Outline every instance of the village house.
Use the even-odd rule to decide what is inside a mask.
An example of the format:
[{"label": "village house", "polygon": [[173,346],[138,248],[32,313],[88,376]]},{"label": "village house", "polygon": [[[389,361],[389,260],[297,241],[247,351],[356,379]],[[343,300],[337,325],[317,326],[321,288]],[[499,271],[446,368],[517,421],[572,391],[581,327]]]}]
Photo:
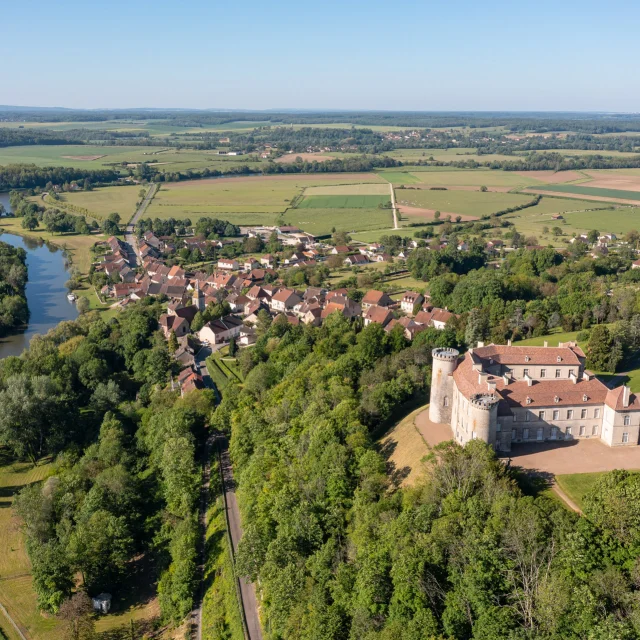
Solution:
[{"label": "village house", "polygon": [[424,300],[423,295],[419,293],[411,291],[407,291],[404,295],[401,301],[401,310],[405,313],[409,315],[413,315],[415,306],[417,305],[421,305]]},{"label": "village house", "polygon": [[271,299],[270,303],[271,307],[274,311],[281,312],[292,310],[295,305],[302,301],[302,300],[295,290],[283,288],[277,291]]},{"label": "village house", "polygon": [[357,266],[364,265],[369,263],[369,259],[366,255],[358,254],[347,256],[343,263],[348,266]]},{"label": "village house", "polygon": [[217,267],[218,269],[235,271],[239,269],[239,264],[237,260],[233,259],[228,259],[224,258],[217,261]]},{"label": "village house", "polygon": [[198,333],[199,340],[204,343],[216,345],[227,342],[233,337],[238,336],[243,324],[241,319],[233,315],[229,315],[222,318],[208,322]]},{"label": "village house", "polygon": [[367,326],[372,323],[379,324],[384,327],[393,319],[393,314],[388,308],[380,306],[372,305],[364,313],[364,325]]},{"label": "village house", "polygon": [[423,305],[423,309],[417,314],[414,319],[416,323],[429,327],[430,326],[440,330],[444,330],[447,324],[454,314],[445,309],[434,307],[430,305]]},{"label": "village house", "polygon": [[162,314],[158,321],[165,338],[168,339],[172,331],[179,338],[185,336],[189,333],[190,327],[189,321],[185,318],[180,317],[176,315]]},{"label": "village house", "polygon": [[368,308],[375,305],[376,306],[387,307],[393,304],[393,300],[385,293],[377,290],[368,290],[364,296],[361,302],[362,307],[365,312]]}]

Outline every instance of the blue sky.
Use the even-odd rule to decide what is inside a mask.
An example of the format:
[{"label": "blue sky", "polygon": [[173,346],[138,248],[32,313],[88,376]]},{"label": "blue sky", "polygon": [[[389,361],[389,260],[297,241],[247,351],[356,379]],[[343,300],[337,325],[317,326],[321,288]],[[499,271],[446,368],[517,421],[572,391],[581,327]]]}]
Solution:
[{"label": "blue sky", "polygon": [[351,0],[292,1],[142,0],[58,0],[4,0],[1,11],[3,28],[0,40],[0,104],[77,107],[284,108],[422,110],[564,110],[640,111],[640,83],[638,79],[640,2],[573,0],[512,1],[496,0],[407,1]]}]

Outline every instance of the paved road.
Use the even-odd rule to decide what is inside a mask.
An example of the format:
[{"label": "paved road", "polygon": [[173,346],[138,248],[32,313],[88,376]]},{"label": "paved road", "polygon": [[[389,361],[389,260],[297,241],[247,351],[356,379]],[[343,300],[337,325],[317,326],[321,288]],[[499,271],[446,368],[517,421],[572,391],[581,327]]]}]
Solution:
[{"label": "paved road", "polygon": [[390,191],[392,207],[393,216],[394,224],[394,230],[399,228],[398,222],[397,209],[393,184],[390,183]]},{"label": "paved road", "polygon": [[139,219],[144,213],[148,205],[154,196],[158,188],[158,184],[152,183],[145,197],[129,222],[125,230],[125,242],[130,246],[131,265],[135,266],[139,254],[137,238],[135,234],[135,225]]},{"label": "paved road", "polygon": [[[236,497],[232,466],[228,453],[228,443],[225,435],[218,435],[220,462],[220,468],[225,499],[225,506],[234,555],[235,556],[242,534],[241,519]],[[239,578],[240,593],[242,602],[240,604],[244,612],[249,640],[262,640],[262,631],[260,625],[255,585]]]}]

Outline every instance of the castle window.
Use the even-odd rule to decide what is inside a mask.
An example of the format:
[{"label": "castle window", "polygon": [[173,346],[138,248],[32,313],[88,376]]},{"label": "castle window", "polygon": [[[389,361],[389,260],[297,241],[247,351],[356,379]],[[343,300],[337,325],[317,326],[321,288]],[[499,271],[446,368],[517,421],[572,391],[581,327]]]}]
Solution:
[{"label": "castle window", "polygon": [[554,420],[558,420],[559,418],[559,410],[554,410],[553,413],[553,418]]},{"label": "castle window", "polygon": [[597,425],[593,425],[592,430],[592,435],[597,435],[598,431],[598,429]]},{"label": "castle window", "polygon": [[587,411],[586,409],[582,409],[581,412],[581,419],[586,419],[587,417]]},{"label": "castle window", "polygon": [[472,438],[474,441],[477,437],[476,432],[474,431],[472,431]]},{"label": "castle window", "polygon": [[575,372],[574,370],[570,370],[569,373],[569,377],[574,376],[575,376]]},{"label": "castle window", "polygon": [[446,396],[445,396],[443,401],[443,405],[444,407],[448,407],[449,405],[449,398]]},{"label": "castle window", "polygon": [[558,356],[557,358],[557,362],[560,363],[562,360],[561,356]]},{"label": "castle window", "polygon": [[561,371],[560,369],[556,369],[555,372],[555,376],[556,378],[560,378],[561,376]]},{"label": "castle window", "polygon": [[579,435],[581,436],[585,436],[586,434],[586,427],[584,426],[580,426]]},{"label": "castle window", "polygon": [[560,399],[557,395],[554,398],[554,402],[557,403],[561,400]]},{"label": "castle window", "polygon": [[630,424],[630,417],[629,415],[625,415],[624,418],[624,426],[629,426]]},{"label": "castle window", "polygon": [[536,439],[539,441],[542,441],[544,437],[544,432],[543,428],[538,428],[537,431]]},{"label": "castle window", "polygon": [[567,419],[573,419],[573,409],[572,411],[571,409],[567,411]]},{"label": "castle window", "polygon": [[525,414],[525,420],[526,422],[530,421],[530,412],[526,411]]},{"label": "castle window", "polygon": [[600,416],[600,409],[598,408],[597,407],[594,411],[594,418],[599,418]]},{"label": "castle window", "polygon": [[496,432],[501,432],[501,424],[499,421],[496,425]]},{"label": "castle window", "polygon": [[517,431],[516,429],[512,429],[511,435],[512,437],[512,441],[516,441],[517,439]]},{"label": "castle window", "polygon": [[545,418],[545,411],[543,410],[544,411],[539,411],[538,416],[539,420],[544,420]]},{"label": "castle window", "polygon": [[529,362],[530,361],[530,357],[529,356],[525,356],[525,362]]},{"label": "castle window", "polygon": [[516,422],[517,420],[517,415],[515,412],[512,414],[513,420],[513,422]]},{"label": "castle window", "polygon": [[527,428],[523,429],[523,438],[524,440],[528,440],[529,436],[529,430],[530,429]]},{"label": "castle window", "polygon": [[569,438],[572,436],[572,427],[567,427],[565,431],[565,435],[568,439]]},{"label": "castle window", "polygon": [[629,436],[628,432],[623,432],[622,437],[622,443],[628,443],[629,441]]},{"label": "castle window", "polygon": [[540,376],[541,378],[545,378],[546,376],[546,369],[541,369],[540,372]]},{"label": "castle window", "polygon": [[531,404],[532,400],[530,397],[527,397],[526,399],[526,403],[529,404]]},{"label": "castle window", "polygon": [[529,375],[529,369],[525,368],[523,371],[523,376],[525,377]]}]

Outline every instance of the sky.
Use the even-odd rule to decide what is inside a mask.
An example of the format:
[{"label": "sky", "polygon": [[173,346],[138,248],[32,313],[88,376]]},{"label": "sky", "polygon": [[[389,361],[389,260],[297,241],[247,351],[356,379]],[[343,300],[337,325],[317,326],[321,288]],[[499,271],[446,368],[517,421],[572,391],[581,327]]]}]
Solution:
[{"label": "sky", "polygon": [[413,110],[515,110],[640,112],[640,83],[638,79],[640,2],[573,0],[483,0],[418,1],[344,0],[299,1],[215,0],[57,0],[5,0],[0,4],[3,27],[0,39],[0,104],[81,108],[170,108]]}]

